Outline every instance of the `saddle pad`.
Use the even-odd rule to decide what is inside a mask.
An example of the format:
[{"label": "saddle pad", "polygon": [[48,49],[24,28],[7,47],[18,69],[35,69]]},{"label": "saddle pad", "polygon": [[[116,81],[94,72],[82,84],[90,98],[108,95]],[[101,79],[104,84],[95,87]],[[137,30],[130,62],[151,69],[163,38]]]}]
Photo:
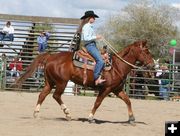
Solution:
[{"label": "saddle pad", "polygon": [[87,65],[86,68],[90,70],[94,70],[94,66],[96,65],[84,64],[86,63],[81,61],[75,60],[73,60],[73,64],[77,67],[81,68],[85,68],[85,65]]},{"label": "saddle pad", "polygon": [[[82,58],[75,53],[74,52],[73,60],[73,64],[76,66],[80,68],[85,68],[85,67],[90,70],[94,70],[95,62],[95,61],[90,60]],[[107,71],[111,69],[111,64],[105,64],[104,70]]]}]

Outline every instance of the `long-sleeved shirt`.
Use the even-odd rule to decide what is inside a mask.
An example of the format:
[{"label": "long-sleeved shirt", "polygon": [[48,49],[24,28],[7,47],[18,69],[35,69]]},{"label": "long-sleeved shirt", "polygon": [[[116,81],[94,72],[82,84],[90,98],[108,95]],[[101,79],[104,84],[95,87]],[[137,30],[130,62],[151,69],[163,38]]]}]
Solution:
[{"label": "long-sleeved shirt", "polygon": [[84,25],[82,29],[82,40],[86,42],[91,41],[95,41],[96,40],[96,36],[95,32],[93,28],[93,25],[90,23],[88,23]]},{"label": "long-sleeved shirt", "polygon": [[45,35],[46,36],[39,36],[37,39],[37,43],[40,44],[47,44],[47,40],[49,39],[50,35],[47,31]]},{"label": "long-sleeved shirt", "polygon": [[3,29],[3,32],[7,32],[9,34],[14,34],[14,28],[11,26],[7,27],[6,25]]},{"label": "long-sleeved shirt", "polygon": [[9,66],[9,67],[11,70],[14,69],[20,71],[22,71],[23,67],[22,66],[22,62],[18,60],[19,61],[15,60],[11,62]]}]

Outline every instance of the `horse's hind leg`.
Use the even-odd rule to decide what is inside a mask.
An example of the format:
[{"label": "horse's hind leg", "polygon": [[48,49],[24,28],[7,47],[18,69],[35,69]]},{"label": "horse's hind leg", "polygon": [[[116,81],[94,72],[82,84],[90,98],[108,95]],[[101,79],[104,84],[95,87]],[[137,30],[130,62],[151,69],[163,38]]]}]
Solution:
[{"label": "horse's hind leg", "polygon": [[45,99],[46,97],[50,92],[52,88],[52,86],[47,82],[49,81],[45,81],[45,85],[43,89],[39,95],[38,102],[37,100],[36,108],[35,108],[33,116],[36,118],[37,117],[38,117],[41,105]]},{"label": "horse's hind leg", "polygon": [[131,102],[129,98],[123,90],[119,92],[120,93],[116,95],[123,100],[127,105],[128,110],[129,120],[128,119],[129,123],[134,123],[135,119],[135,118],[132,111]]},{"label": "horse's hind leg", "polygon": [[61,107],[61,108],[66,116],[67,121],[68,120],[71,120],[70,111],[69,110],[64,103],[61,98],[61,94],[62,95],[67,84],[67,82],[66,81],[60,82],[58,80],[58,84],[56,84],[56,89],[53,95],[53,97]]}]

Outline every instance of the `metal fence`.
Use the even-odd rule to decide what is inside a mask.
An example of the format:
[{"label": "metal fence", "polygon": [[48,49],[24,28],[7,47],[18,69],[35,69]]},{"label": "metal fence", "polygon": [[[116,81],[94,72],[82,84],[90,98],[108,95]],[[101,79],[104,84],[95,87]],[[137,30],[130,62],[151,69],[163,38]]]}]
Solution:
[{"label": "metal fence", "polygon": [[129,96],[134,98],[145,99],[162,99],[167,100],[174,99],[179,96],[180,96],[180,65],[176,64],[177,65],[168,65],[166,69],[147,70],[143,70],[133,69],[129,75],[128,74],[126,85],[125,84],[126,91]]}]

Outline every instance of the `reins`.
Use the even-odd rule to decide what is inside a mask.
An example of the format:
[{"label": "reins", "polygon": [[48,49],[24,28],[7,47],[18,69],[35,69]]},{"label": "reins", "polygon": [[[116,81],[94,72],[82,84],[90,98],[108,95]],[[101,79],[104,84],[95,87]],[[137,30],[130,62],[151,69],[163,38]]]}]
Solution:
[{"label": "reins", "polygon": [[129,65],[133,67],[134,68],[138,69],[142,69],[142,68],[132,64],[123,59],[122,57],[118,55],[118,51],[106,40],[103,38],[103,41],[109,48],[120,60]]},{"label": "reins", "polygon": [[[118,55],[118,51],[104,38],[102,39],[103,41],[109,48],[117,57],[118,58],[125,63],[129,65],[134,68],[138,69],[142,69],[142,68],[130,63],[122,58],[122,57]],[[70,43],[70,48],[72,46],[73,42],[73,40],[74,38],[70,40],[65,43],[59,45],[57,48],[59,48],[68,43]],[[51,51],[53,51],[52,49]],[[75,35],[74,36],[75,38]]]}]

